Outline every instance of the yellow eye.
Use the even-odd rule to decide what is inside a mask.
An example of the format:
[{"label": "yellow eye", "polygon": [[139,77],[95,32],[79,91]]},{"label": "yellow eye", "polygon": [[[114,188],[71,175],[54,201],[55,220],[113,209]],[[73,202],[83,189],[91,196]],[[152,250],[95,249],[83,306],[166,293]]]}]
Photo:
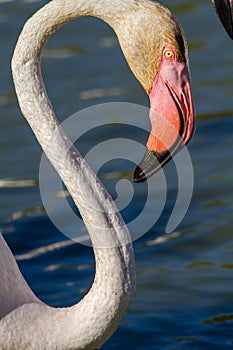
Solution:
[{"label": "yellow eye", "polygon": [[171,50],[165,50],[164,53],[164,57],[167,59],[169,59],[173,58],[174,54],[175,53]]}]

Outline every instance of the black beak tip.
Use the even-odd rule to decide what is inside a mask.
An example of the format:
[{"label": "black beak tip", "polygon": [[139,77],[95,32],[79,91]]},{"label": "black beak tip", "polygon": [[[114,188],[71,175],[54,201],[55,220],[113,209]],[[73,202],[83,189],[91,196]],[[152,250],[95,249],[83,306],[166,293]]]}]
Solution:
[{"label": "black beak tip", "polygon": [[160,154],[157,153],[153,151],[146,149],[146,151],[144,155],[142,160],[136,168],[134,172],[133,180],[135,183],[144,182],[148,179],[162,167],[161,162],[165,161],[163,160],[164,155],[166,160],[167,156],[167,152]]},{"label": "black beak tip", "polygon": [[137,166],[134,172],[133,178],[133,182],[137,183],[141,182],[145,182],[147,180],[146,176],[143,171],[140,167],[141,166]]},{"label": "black beak tip", "polygon": [[168,151],[163,151],[165,152],[160,153],[146,149],[146,151],[142,160],[136,168],[134,172],[133,180],[135,183],[144,182],[157,172],[172,158],[172,154]]}]

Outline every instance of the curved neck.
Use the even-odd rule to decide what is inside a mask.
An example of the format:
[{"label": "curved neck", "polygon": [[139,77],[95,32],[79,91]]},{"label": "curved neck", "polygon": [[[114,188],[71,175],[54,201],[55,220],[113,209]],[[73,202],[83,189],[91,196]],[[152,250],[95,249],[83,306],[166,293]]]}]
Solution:
[{"label": "curved neck", "polygon": [[[41,74],[40,62],[42,51],[50,35],[62,25],[73,19],[89,15],[99,17],[114,26],[113,20],[118,16],[110,1],[64,0],[53,0],[36,13],[25,25],[18,40],[12,61],[12,70],[17,95],[22,112],[30,125],[44,151],[64,182],[81,214],[88,230],[93,244],[96,261],[96,273],[94,282],[90,291],[78,305],[73,307],[70,315],[75,314],[76,323],[80,324],[82,317],[89,318],[85,323],[94,330],[97,318],[99,326],[88,341],[90,343],[97,339],[99,342],[94,343],[96,347],[102,344],[113,332],[126,312],[135,292],[135,271],[133,250],[129,233],[111,198],[98,179],[90,169],[77,150],[62,131],[46,92]],[[92,313],[89,317],[90,305],[92,310],[96,311],[95,319]],[[79,333],[77,326],[77,337],[81,337]]]}]

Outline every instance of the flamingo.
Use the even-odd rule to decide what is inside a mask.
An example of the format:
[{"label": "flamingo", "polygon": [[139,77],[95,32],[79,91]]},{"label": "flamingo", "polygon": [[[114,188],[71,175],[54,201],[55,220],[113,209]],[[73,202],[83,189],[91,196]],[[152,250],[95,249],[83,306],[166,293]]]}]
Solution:
[{"label": "flamingo", "polygon": [[[193,102],[190,83],[187,46],[183,31],[179,23],[167,8],[158,3],[147,0],[119,0],[115,2],[108,0],[53,0],[42,8],[27,21],[18,40],[12,60],[13,78],[20,107],[42,148],[64,182],[81,214],[92,241],[96,265],[95,277],[91,289],[80,302],[68,308],[53,308],[37,298],[23,277],[11,252],[2,235],[0,235],[0,273],[1,277],[0,294],[0,348],[4,350],[36,350],[95,349],[100,347],[113,333],[128,310],[135,293],[135,271],[134,254],[130,235],[110,196],[78,151],[71,143],[61,128],[47,95],[41,73],[40,60],[44,46],[51,35],[60,27],[71,20],[86,16],[93,16],[101,19],[110,25],[116,34],[125,57],[132,71],[149,95],[151,110],[150,118],[153,129],[148,139],[146,155],[134,175],[135,181],[143,181],[156,170],[157,164],[154,160],[156,155],[162,166],[169,160],[179,133],[184,144],[189,141],[194,131],[195,121]],[[167,132],[165,138],[161,141],[163,118],[177,133]],[[61,156],[64,156],[64,161],[60,162]]]}]

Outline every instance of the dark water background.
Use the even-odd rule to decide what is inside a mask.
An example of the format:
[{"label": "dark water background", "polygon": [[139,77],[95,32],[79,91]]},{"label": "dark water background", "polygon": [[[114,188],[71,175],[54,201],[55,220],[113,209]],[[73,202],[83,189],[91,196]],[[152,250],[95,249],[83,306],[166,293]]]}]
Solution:
[{"label": "dark water background", "polygon": [[[164,234],[166,223],[177,193],[172,174],[172,164],[166,170],[168,178],[168,201],[160,219],[148,233],[134,243],[137,269],[137,294],[129,312],[112,338],[104,345],[103,349],[207,349],[230,349],[233,345],[233,237],[232,233],[233,213],[233,156],[232,152],[233,118],[233,42],[227,37],[216,16],[209,0],[192,1],[168,0],[164,3],[170,6],[183,25],[189,43],[193,90],[198,121],[196,133],[189,147],[194,169],[195,183],[192,201],[185,218],[176,230],[177,237],[157,246],[155,239]],[[0,50],[1,56],[0,79],[0,132],[0,229],[17,258],[21,269],[32,288],[41,299],[54,306],[68,306],[78,301],[89,290],[94,274],[94,263],[91,248],[80,245],[62,243],[49,249],[49,245],[58,242],[64,242],[65,238],[52,224],[43,209],[38,186],[39,166],[41,151],[28,125],[21,115],[14,92],[10,68],[10,61],[17,37],[26,19],[46,2],[17,0],[0,2]],[[66,25],[53,36],[47,45],[43,61],[43,72],[50,97],[60,120],[81,109],[98,103],[120,101],[148,105],[147,97],[125,63],[112,30],[105,24],[94,19],[87,18]],[[117,164],[113,172],[102,179],[109,190],[114,193],[115,184],[125,170],[122,164],[120,173]],[[143,196],[135,196],[125,215],[134,216]],[[101,138],[98,133],[93,141],[93,135],[83,141],[81,148],[90,142],[98,143]],[[103,130],[103,137],[107,137],[108,130]],[[84,232],[82,225],[76,229]],[[68,227],[73,222],[67,222]]]}]

